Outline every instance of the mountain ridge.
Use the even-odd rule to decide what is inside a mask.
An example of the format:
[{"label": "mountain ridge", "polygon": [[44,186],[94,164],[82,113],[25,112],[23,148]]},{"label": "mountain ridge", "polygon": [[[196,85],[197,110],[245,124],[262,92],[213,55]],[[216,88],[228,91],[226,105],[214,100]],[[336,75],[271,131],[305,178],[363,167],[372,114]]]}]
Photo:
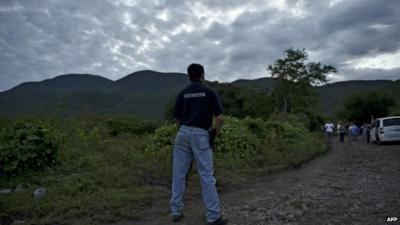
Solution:
[{"label": "mountain ridge", "polygon": [[[63,74],[43,81],[25,82],[0,93],[0,115],[22,115],[31,113],[40,114],[49,114],[62,112],[67,115],[79,112],[124,113],[153,118],[162,118],[165,104],[171,101],[179,90],[190,82],[184,73],[160,72],[149,70],[142,70],[134,72],[114,81],[98,75],[88,74]],[[400,80],[395,81],[387,80],[353,80],[330,83],[315,88],[320,97],[322,111],[328,114],[332,114],[334,110],[345,97],[355,92],[386,89],[400,89]],[[241,79],[225,83],[240,87],[260,90],[268,93],[273,89],[274,78],[265,77],[256,79]],[[394,92],[397,97],[400,93]]]}]

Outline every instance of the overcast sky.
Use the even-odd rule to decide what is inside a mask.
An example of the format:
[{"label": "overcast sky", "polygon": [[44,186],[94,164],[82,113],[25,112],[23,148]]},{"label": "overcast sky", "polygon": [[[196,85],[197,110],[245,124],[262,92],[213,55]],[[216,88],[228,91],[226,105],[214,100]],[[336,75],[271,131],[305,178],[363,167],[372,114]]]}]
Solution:
[{"label": "overcast sky", "polygon": [[265,68],[283,55],[284,50],[291,47],[307,49],[311,61],[317,61],[337,67],[340,73],[330,76],[331,81],[359,79],[400,79],[400,0],[257,0],[253,1],[243,0],[141,0],[0,0],[0,90],[8,89],[22,82],[41,80],[68,73],[84,73],[97,74],[115,80],[135,71],[149,69],[164,72],[185,72],[188,64],[195,62],[203,64],[206,70],[206,78],[210,80],[231,81],[241,78],[249,79],[268,76]]}]

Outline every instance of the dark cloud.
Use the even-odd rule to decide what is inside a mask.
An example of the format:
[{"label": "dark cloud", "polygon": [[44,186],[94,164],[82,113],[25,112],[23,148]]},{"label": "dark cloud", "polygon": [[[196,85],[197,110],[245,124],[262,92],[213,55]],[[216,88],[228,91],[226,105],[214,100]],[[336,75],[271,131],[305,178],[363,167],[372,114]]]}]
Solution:
[{"label": "dark cloud", "polygon": [[111,79],[117,79],[136,70],[145,69],[184,72],[188,63],[197,62],[205,64],[208,80],[230,81],[240,78],[254,78],[266,75],[265,67],[281,56],[288,47],[305,48],[309,51],[310,59],[337,66],[340,72],[331,81],[355,79],[395,79],[400,76],[399,69],[384,64],[380,69],[367,64],[355,67],[354,60],[377,56],[389,53],[398,58],[400,47],[400,2],[391,0],[365,0],[343,1],[292,0],[280,1],[209,0],[197,1],[160,0],[156,1],[114,0],[27,1],[21,0],[1,0],[0,5],[0,90],[4,90],[25,81],[40,80],[64,73],[89,73],[102,75]]}]

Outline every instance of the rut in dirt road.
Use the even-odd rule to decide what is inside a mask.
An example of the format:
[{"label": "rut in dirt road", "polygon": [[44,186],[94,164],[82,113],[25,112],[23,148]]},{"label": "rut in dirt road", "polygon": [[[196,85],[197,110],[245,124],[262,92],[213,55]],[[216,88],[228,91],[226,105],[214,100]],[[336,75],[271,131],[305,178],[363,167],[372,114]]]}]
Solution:
[{"label": "rut in dirt road", "polygon": [[[396,217],[400,219],[400,145],[377,146],[360,142],[358,143],[346,143],[342,144],[334,143],[332,149],[327,155],[318,158],[304,165],[299,170],[278,173],[261,180],[250,182],[240,189],[226,193],[221,194],[222,211],[224,216],[229,219],[229,224],[245,225],[270,224],[302,224],[306,225],[313,224],[369,224],[373,225],[382,224],[396,224],[396,222],[387,222],[388,217]],[[178,224],[187,225],[197,225],[204,224],[204,210],[200,200],[186,201],[185,218]],[[168,196],[166,195],[161,205],[156,206],[148,213],[153,215],[135,224],[172,224],[168,211]]]}]

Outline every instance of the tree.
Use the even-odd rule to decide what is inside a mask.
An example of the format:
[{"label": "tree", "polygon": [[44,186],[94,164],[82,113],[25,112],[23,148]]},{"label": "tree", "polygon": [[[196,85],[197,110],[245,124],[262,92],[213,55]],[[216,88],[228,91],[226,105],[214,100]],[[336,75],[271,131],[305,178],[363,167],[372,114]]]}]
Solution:
[{"label": "tree", "polygon": [[262,91],[246,88],[239,87],[229,84],[221,84],[213,83],[209,85],[218,93],[224,109],[224,114],[230,115],[235,117],[242,118],[249,116],[252,117],[260,117],[267,118],[273,111],[273,107],[271,103],[271,98]]},{"label": "tree", "polygon": [[359,93],[351,95],[345,99],[342,106],[337,113],[340,118],[350,121],[356,122],[357,124],[361,124],[364,122],[372,122],[376,118],[388,116],[391,108],[395,106],[395,101],[393,97],[388,93],[384,92],[373,91],[371,92]]},{"label": "tree", "polygon": [[277,80],[272,93],[272,96],[277,107],[284,113],[289,113],[293,111],[300,112],[314,106],[318,106],[318,99],[315,93],[312,89],[312,86],[323,84],[327,82],[327,74],[332,73],[336,73],[337,71],[332,65],[322,65],[318,62],[307,62],[308,58],[308,55],[305,49],[295,49],[291,48],[287,50],[286,49],[284,58],[279,59],[272,65],[268,65],[268,71],[270,71],[273,78],[277,78]]}]

